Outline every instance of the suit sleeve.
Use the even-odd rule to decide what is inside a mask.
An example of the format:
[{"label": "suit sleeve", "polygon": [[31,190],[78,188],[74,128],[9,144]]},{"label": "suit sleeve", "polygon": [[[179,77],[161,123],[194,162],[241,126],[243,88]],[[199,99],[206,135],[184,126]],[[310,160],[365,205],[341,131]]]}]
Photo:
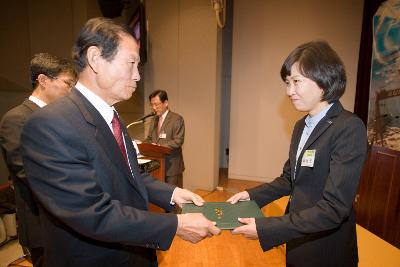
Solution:
[{"label": "suit sleeve", "polygon": [[172,194],[176,186],[174,185],[159,181],[159,180],[153,177],[149,174],[147,173],[143,173],[142,176],[143,181],[145,185],[147,192],[148,190],[149,202],[150,202],[162,208],[167,211],[171,211],[174,207],[170,204],[171,202]]},{"label": "suit sleeve", "polygon": [[289,195],[291,192],[292,185],[291,184],[291,172],[290,163],[288,159],[284,165],[282,174],[271,182],[263,184],[251,189],[247,190],[250,196],[250,199],[255,200],[259,207],[262,207],[277,199],[281,198],[281,197]]},{"label": "suit sleeve", "polygon": [[5,160],[7,165],[10,169],[10,172],[15,174],[16,178],[20,179],[22,182],[26,183],[26,177],[25,172],[23,166],[23,162],[21,152],[20,139],[23,126],[26,120],[26,116],[22,114],[6,114],[2,121],[0,132],[0,139],[1,145],[5,155]]},{"label": "suit sleeve", "polygon": [[[137,209],[131,206],[124,205],[120,200],[112,198],[110,194],[104,191],[98,181],[98,172],[102,171],[100,166],[96,166],[96,153],[92,151],[93,147],[87,145],[88,141],[78,133],[78,127],[72,127],[67,118],[53,117],[49,114],[42,112],[31,117],[25,125],[22,135],[23,156],[29,183],[34,193],[42,205],[50,214],[58,219],[69,228],[82,235],[96,240],[127,245],[143,246],[162,249],[168,249],[176,232],[177,224],[177,216],[172,214],[159,214]],[[112,183],[114,179],[111,176],[108,182]]]},{"label": "suit sleeve", "polygon": [[167,140],[166,144],[162,144],[174,149],[180,148],[183,144],[184,143],[185,131],[184,119],[180,116],[178,116],[178,118],[173,122],[172,129],[172,133],[171,139]]},{"label": "suit sleeve", "polygon": [[283,216],[279,217],[260,218],[256,219],[256,225],[260,243],[264,251],[293,239],[305,236],[309,234],[328,230],[336,228],[347,219],[352,209],[353,202],[358,186],[360,176],[366,156],[367,148],[366,132],[362,121],[355,117],[352,117],[346,121],[341,122],[341,125],[330,141],[331,152],[329,171],[322,197],[315,205],[297,212],[291,212]]}]

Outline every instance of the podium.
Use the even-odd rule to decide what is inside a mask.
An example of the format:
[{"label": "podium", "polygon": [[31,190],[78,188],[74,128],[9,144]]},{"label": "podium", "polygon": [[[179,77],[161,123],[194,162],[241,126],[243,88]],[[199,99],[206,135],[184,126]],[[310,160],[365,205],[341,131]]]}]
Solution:
[{"label": "podium", "polygon": [[[166,163],[165,159],[166,155],[170,154],[172,150],[171,148],[161,146],[152,144],[150,143],[139,143],[137,144],[141,155],[148,159],[158,161],[160,166],[159,168],[152,171],[151,175],[156,178],[163,182],[165,182],[166,170]],[[149,205],[149,209],[154,212],[164,212],[164,210],[150,203]]]},{"label": "podium", "polygon": [[171,148],[161,146],[148,143],[139,143],[141,144],[137,144],[140,152],[144,157],[149,159],[158,161],[160,163],[160,167],[157,169],[151,172],[152,176],[164,182],[165,182],[166,168],[166,163],[165,159],[166,155],[170,154],[172,150]]}]

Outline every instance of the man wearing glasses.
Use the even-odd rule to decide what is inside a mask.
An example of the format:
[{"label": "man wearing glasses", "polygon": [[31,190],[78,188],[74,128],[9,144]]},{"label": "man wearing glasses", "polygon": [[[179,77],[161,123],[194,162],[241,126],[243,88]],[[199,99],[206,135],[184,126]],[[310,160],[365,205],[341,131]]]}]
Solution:
[{"label": "man wearing glasses", "polygon": [[171,154],[167,155],[166,160],[166,181],[167,183],[176,185],[182,188],[183,186],[183,172],[185,168],[182,153],[182,146],[184,142],[185,132],[184,119],[180,115],[169,110],[168,105],[168,96],[166,91],[162,90],[156,90],[149,95],[150,104],[156,116],[151,122],[148,135],[144,142],[152,143],[171,148],[172,150]]},{"label": "man wearing glasses", "polygon": [[42,266],[43,260],[43,251],[40,233],[38,208],[35,203],[27,183],[21,155],[20,140],[21,133],[23,126],[30,115],[36,110],[43,107],[49,103],[68,94],[76,82],[77,74],[72,64],[65,59],[45,53],[40,53],[33,56],[30,64],[31,78],[33,89],[32,95],[21,104],[8,111],[3,117],[0,123],[0,142],[2,153],[15,189],[18,223],[18,235],[19,241],[28,255],[34,266]]}]

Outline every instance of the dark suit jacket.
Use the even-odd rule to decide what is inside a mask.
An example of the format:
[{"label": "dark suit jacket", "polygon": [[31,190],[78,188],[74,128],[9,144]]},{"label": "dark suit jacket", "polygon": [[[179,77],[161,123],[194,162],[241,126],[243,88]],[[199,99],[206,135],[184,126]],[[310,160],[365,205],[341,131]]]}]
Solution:
[{"label": "dark suit jacket", "polygon": [[[136,153],[131,142],[126,142],[128,155],[132,169],[132,174],[125,161],[110,128],[100,114],[80,92],[74,89],[69,96],[47,106],[33,115],[25,125],[21,138],[25,166],[29,184],[40,203],[40,213],[46,266],[149,266],[156,263],[155,249],[168,249],[177,230],[177,218],[175,214],[148,213],[148,203],[151,202],[167,210],[171,210],[170,200],[175,187],[161,182],[146,174],[141,175],[137,163]],[[124,125],[122,129],[125,140],[131,140]]]},{"label": "dark suit jacket", "polygon": [[18,236],[20,244],[29,248],[34,248],[41,247],[40,226],[38,208],[27,183],[25,172],[23,165],[20,144],[20,138],[23,126],[30,115],[39,108],[35,103],[27,99],[22,104],[10,110],[4,115],[0,124],[0,141],[3,157],[5,161],[14,185],[15,191],[15,197],[17,209],[18,227]]},{"label": "dark suit jacket", "polygon": [[[297,122],[294,128],[290,148],[288,161],[285,163],[282,174],[272,182],[249,190],[250,198],[256,200],[259,206],[263,206],[274,200],[286,195],[290,195],[290,199],[285,216],[256,219],[256,225],[260,243],[264,251],[281,244],[287,242],[287,266],[357,266],[358,261],[356,232],[354,211],[352,206],[358,186],[360,176],[367,152],[367,134],[363,123],[356,115],[344,110],[340,102],[336,102],[330,109],[326,115],[318,124],[313,131],[299,156],[295,180],[293,180],[296,160],[296,152],[305,123],[305,117]],[[301,160],[306,150],[316,150],[314,166],[310,167],[301,166]]]},{"label": "dark suit jacket", "polygon": [[172,176],[182,174],[185,168],[182,153],[182,146],[184,142],[185,132],[184,119],[180,115],[169,110],[169,111],[161,127],[160,132],[166,134],[166,138],[159,138],[159,135],[157,135],[158,121],[158,116],[153,118],[150,123],[149,132],[145,142],[150,143],[155,143],[167,147],[172,148],[171,154],[167,155],[166,160],[166,176]]}]

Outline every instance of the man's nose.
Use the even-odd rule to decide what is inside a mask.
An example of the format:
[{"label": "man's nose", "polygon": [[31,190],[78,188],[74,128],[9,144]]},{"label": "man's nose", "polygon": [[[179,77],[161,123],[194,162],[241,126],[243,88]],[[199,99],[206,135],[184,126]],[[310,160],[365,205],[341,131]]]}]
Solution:
[{"label": "man's nose", "polygon": [[136,81],[140,81],[140,74],[137,68],[135,68],[137,69],[132,72],[132,79]]}]

